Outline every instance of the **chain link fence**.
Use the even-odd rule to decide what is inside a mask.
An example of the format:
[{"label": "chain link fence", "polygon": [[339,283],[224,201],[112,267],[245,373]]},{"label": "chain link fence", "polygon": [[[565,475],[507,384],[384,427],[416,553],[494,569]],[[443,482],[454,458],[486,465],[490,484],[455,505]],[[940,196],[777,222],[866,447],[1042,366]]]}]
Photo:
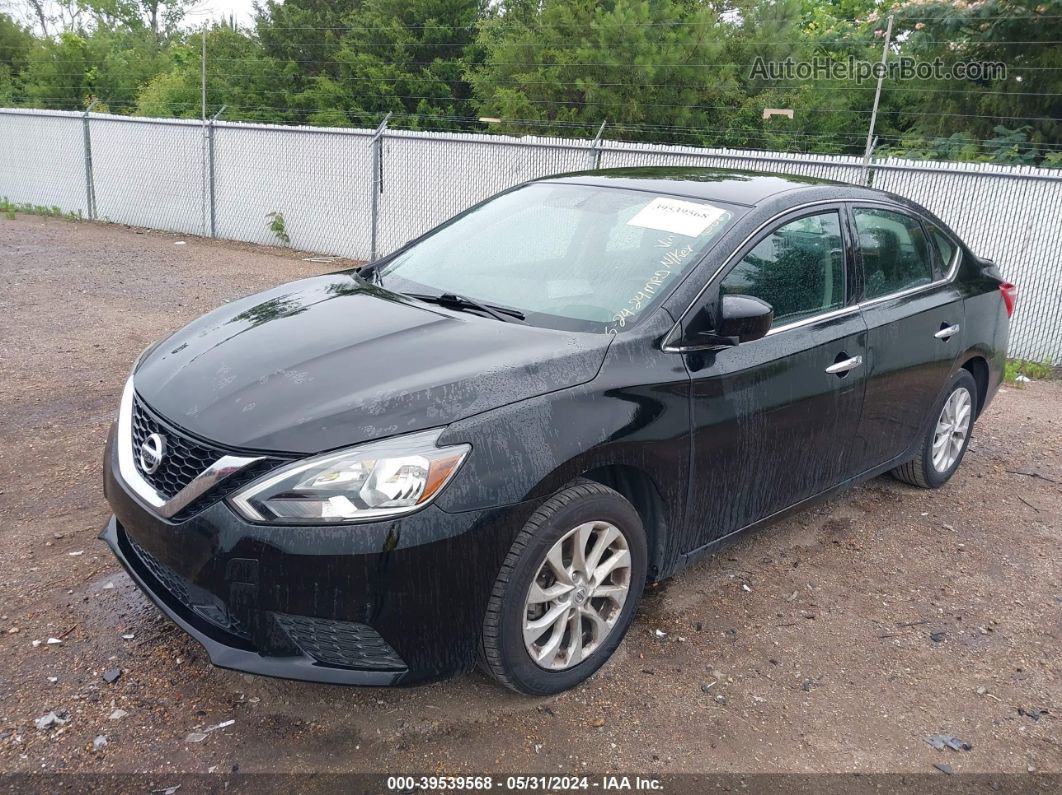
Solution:
[{"label": "chain link fence", "polygon": [[1019,305],[1012,328],[1011,356],[1062,362],[1062,175],[1045,169],[974,164],[743,151],[553,138],[367,129],[342,129],[140,118],[89,113],[0,108],[0,198],[81,214],[85,217],[176,232],[269,244],[283,243],[300,249],[361,259],[382,255],[480,200],[520,182],[547,175],[599,167],[682,165],[776,171],[872,185],[914,199],[940,216],[977,252],[996,260],[1005,276],[1019,285]]}]

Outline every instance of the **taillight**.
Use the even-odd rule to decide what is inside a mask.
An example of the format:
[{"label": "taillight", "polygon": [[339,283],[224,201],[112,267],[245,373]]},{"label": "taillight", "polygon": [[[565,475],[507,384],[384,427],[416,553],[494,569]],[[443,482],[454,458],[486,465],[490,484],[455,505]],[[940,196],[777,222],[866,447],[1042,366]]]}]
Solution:
[{"label": "taillight", "polygon": [[1016,286],[1010,282],[1005,282],[998,285],[1003,298],[1008,317],[1012,317],[1016,299]]}]

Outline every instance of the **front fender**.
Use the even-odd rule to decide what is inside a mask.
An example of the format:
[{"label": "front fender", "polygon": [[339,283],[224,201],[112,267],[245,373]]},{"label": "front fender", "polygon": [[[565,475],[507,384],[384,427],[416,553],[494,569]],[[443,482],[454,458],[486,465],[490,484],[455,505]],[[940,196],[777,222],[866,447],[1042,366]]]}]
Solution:
[{"label": "front fender", "polygon": [[497,507],[544,498],[586,472],[608,466],[624,466],[645,475],[655,488],[666,516],[668,549],[690,541],[685,536],[685,511],[689,487],[690,445],[689,377],[681,357],[660,351],[657,339],[671,327],[670,319],[662,312],[642,333],[620,334],[610,347],[598,376],[591,382],[514,403],[451,424],[440,439],[440,444],[468,443],[473,451],[454,479],[439,497],[437,505],[446,511],[477,510],[485,506]]},{"label": "front fender", "polygon": [[473,452],[436,503],[444,510],[456,512],[508,505],[547,496],[584,473],[603,466],[624,465],[643,471],[656,485],[672,516],[681,516],[688,479],[688,394],[638,394],[641,389],[605,390],[588,385],[522,401],[452,424],[440,439],[439,445],[470,443]]}]

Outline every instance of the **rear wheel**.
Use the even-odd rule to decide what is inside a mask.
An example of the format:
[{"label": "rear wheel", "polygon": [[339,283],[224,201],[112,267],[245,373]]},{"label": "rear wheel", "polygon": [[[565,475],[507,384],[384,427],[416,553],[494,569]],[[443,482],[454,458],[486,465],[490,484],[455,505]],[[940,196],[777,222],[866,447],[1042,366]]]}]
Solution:
[{"label": "rear wheel", "polygon": [[901,481],[924,488],[938,488],[950,479],[961,462],[971,437],[978,396],[975,380],[967,370],[963,369],[953,377],[943,399],[936,408],[936,420],[930,428],[917,455],[910,461],[893,470],[892,474]]},{"label": "rear wheel", "polygon": [[481,662],[484,668],[502,683],[519,692],[538,695],[558,692],[572,687],[589,677],[610,657],[627,630],[645,582],[647,552],[644,532],[638,513],[622,495],[598,483],[582,481],[555,494],[534,513],[515,540],[495,584],[484,621],[481,645]]}]

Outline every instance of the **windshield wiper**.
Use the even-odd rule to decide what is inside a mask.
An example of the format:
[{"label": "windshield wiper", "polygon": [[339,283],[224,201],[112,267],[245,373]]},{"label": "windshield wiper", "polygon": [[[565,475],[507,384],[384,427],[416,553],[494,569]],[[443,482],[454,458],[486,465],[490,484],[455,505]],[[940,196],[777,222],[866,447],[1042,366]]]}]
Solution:
[{"label": "windshield wiper", "polygon": [[443,293],[439,295],[434,295],[415,293],[403,293],[408,296],[423,301],[454,309],[475,309],[503,322],[515,322],[526,324],[525,315],[517,310],[483,303],[462,295],[451,293]]}]

